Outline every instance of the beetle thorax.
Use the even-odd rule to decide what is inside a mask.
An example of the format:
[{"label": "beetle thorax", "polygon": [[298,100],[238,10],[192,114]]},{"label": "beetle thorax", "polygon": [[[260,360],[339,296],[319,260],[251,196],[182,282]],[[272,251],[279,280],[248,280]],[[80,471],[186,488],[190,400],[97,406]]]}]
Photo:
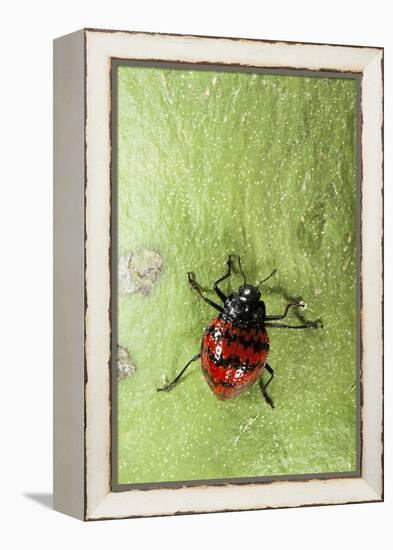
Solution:
[{"label": "beetle thorax", "polygon": [[246,284],[239,288],[238,293],[234,293],[229,296],[225,302],[223,316],[230,320],[243,324],[246,326],[251,325],[259,326],[264,324],[265,316],[265,304],[260,298],[261,294],[257,288]]}]

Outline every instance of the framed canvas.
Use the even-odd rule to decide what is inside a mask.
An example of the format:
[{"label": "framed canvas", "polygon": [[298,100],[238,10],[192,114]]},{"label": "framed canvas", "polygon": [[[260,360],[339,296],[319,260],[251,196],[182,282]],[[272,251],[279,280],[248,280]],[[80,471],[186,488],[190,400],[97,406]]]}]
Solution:
[{"label": "framed canvas", "polygon": [[54,41],[55,312],[54,321],[54,508],[84,520],[382,501],[383,489],[383,48],[84,29]]}]

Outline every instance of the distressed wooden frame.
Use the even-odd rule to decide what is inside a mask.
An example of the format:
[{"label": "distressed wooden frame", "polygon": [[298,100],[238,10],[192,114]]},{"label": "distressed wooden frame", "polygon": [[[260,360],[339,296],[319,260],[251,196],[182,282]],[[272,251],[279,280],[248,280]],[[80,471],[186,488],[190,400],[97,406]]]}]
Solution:
[{"label": "distressed wooden frame", "polygon": [[[54,207],[55,221],[54,244],[55,261],[54,360],[54,506],[57,510],[85,520],[272,508],[383,501],[383,127],[383,48],[295,43],[242,39],[156,34],[86,29],[55,40],[54,51]],[[111,491],[111,330],[110,321],[111,299],[111,143],[110,139],[111,101],[111,64],[113,59],[216,64],[296,71],[300,70],[354,73],[361,78],[361,286],[361,318],[368,321],[361,324],[361,463],[359,477],[300,480],[281,480],[219,486],[204,485],[173,488],[132,489],[120,492]]]}]

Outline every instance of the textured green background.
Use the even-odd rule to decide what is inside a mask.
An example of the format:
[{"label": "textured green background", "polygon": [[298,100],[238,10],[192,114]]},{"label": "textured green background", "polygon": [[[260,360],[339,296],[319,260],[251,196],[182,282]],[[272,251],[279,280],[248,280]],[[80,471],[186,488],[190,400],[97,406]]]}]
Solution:
[{"label": "textured green background", "polygon": [[[164,263],[164,272],[150,295],[118,296],[118,342],[129,349],[137,369],[135,374],[118,384],[118,483],[129,483],[348,471],[356,468],[356,434],[355,299],[356,81],[351,79],[181,70],[122,66],[118,68],[118,256],[143,246],[161,253]],[[202,377],[199,363],[194,363],[183,380],[170,394],[156,393],[156,388],[172,377],[199,349],[203,328],[216,313],[193,293],[186,282],[186,271],[193,271],[204,289],[225,272],[227,254],[240,252],[249,283],[256,282],[277,267],[279,273],[263,287],[268,313],[281,313],[290,298],[301,297],[309,305],[303,316],[309,320],[322,319],[325,329],[317,331],[270,330],[271,346],[269,362],[277,374],[270,391],[277,407],[273,410],[261,399],[258,386],[230,402],[218,402]],[[288,320],[297,323],[301,319],[292,310]],[[234,289],[242,281],[237,274],[231,280]],[[229,293],[229,283],[222,288]]]}]

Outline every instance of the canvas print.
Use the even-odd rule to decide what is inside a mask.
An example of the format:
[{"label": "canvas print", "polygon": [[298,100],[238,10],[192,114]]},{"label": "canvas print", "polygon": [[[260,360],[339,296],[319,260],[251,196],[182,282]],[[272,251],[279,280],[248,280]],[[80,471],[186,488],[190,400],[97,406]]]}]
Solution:
[{"label": "canvas print", "polygon": [[112,370],[112,449],[113,487],[120,490],[131,485],[268,480],[276,477],[357,475],[359,466],[359,294],[358,129],[358,81],[353,75],[295,74],[204,66],[149,64],[119,61],[112,66]]}]

